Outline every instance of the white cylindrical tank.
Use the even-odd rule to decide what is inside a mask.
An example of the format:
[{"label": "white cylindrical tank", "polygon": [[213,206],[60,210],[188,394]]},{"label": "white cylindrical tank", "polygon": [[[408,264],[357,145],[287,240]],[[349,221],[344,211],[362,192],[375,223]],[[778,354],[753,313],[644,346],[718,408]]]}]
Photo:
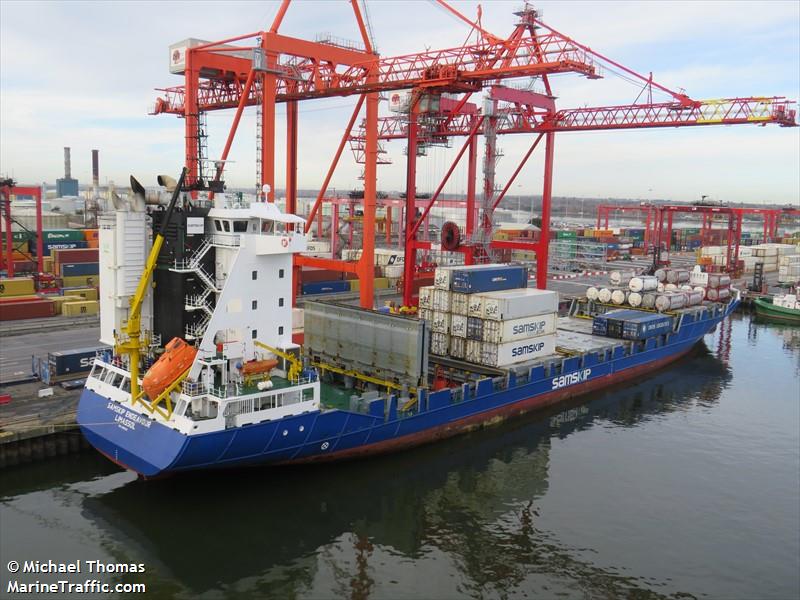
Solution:
[{"label": "white cylindrical tank", "polygon": [[668,283],[664,285],[664,291],[669,292],[678,290],[678,286],[676,284],[672,283]]},{"label": "white cylindrical tank", "polygon": [[655,308],[655,304],[657,296],[657,293],[649,292],[642,294],[642,308],[651,309]]},{"label": "white cylindrical tank", "polygon": [[730,296],[730,289],[726,287],[721,288],[708,288],[706,295],[709,300],[714,301],[722,301],[727,300]]},{"label": "white cylindrical tank", "polygon": [[586,296],[589,300],[594,301],[598,299],[598,296],[599,292],[598,288],[594,286],[590,286],[586,291]]},{"label": "white cylindrical tank", "polygon": [[610,288],[604,287],[599,290],[598,295],[598,300],[603,303],[607,303],[611,301],[612,291]]},{"label": "white cylindrical tank", "polygon": [[701,304],[704,298],[704,292],[692,290],[685,292],[686,297],[687,301],[686,306],[693,306]]},{"label": "white cylindrical tank", "polygon": [[629,289],[634,292],[651,291],[657,289],[659,281],[655,276],[639,276],[631,279],[629,283]]},{"label": "white cylindrical tank", "polygon": [[615,286],[624,285],[628,284],[631,278],[635,276],[635,272],[631,271],[615,271],[610,272],[609,279],[610,283]]},{"label": "white cylindrical tank", "polygon": [[642,305],[643,295],[637,292],[630,292],[628,299],[628,303],[633,307],[638,307]]},{"label": "white cylindrical tank", "polygon": [[655,271],[655,276],[659,282],[665,282],[667,279],[667,269],[663,268],[660,268]]},{"label": "white cylindrical tank", "polygon": [[612,292],[611,297],[612,303],[617,305],[621,305],[625,303],[626,299],[626,292],[621,289],[617,289]]},{"label": "white cylindrical tank", "polygon": [[721,274],[711,273],[708,278],[708,288],[722,288],[730,285],[731,279],[729,275],[725,274]]},{"label": "white cylindrical tank", "polygon": [[706,288],[702,286],[695,286],[693,289],[693,291],[701,292],[705,297]]},{"label": "white cylindrical tank", "polygon": [[679,284],[684,282],[688,282],[690,278],[690,272],[687,270],[683,270],[673,269],[668,271],[667,272],[667,282],[675,284]]},{"label": "white cylindrical tank", "polygon": [[655,302],[655,308],[660,312],[681,308],[686,305],[686,295],[683,293],[677,292],[679,293],[666,293],[658,295]]}]

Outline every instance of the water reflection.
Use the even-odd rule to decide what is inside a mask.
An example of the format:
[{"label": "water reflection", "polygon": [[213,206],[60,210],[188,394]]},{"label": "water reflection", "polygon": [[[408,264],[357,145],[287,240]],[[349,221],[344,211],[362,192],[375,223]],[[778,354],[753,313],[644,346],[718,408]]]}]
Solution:
[{"label": "water reflection", "polygon": [[341,596],[364,598],[375,592],[377,582],[391,581],[393,572],[409,562],[417,571],[396,584],[397,596],[419,589],[436,590],[438,573],[429,564],[447,564],[448,577],[456,573],[457,582],[441,582],[444,589],[474,596],[505,594],[521,585],[552,596],[557,590],[615,596],[657,597],[648,583],[599,567],[583,557],[587,550],[563,546],[554,534],[538,527],[537,500],[547,492],[552,442],[595,426],[635,427],[669,413],[715,404],[731,378],[730,369],[701,343],[689,358],[635,385],[620,386],[514,422],[399,455],[331,466],[222,472],[151,482],[127,481],[115,489],[87,494],[81,499],[82,514],[126,549],[126,553],[153,566],[162,578],[179,582],[192,596],[215,590],[229,595],[254,594],[286,597],[313,595],[316,588]]}]

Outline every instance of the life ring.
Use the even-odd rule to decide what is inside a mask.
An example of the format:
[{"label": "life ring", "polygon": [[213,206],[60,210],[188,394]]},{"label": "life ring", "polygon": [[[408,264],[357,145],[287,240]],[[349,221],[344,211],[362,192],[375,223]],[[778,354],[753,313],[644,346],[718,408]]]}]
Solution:
[{"label": "life ring", "polygon": [[289,243],[289,238],[285,237],[284,236],[281,240],[281,243],[284,248],[288,247]]}]

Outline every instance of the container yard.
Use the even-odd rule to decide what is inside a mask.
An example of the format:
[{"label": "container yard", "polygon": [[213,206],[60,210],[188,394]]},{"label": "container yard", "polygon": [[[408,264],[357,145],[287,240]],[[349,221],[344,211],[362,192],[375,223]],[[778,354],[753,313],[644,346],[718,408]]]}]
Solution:
[{"label": "container yard", "polygon": [[[214,2],[159,5],[158,21],[132,6],[70,4],[48,12],[21,3],[0,5],[2,130],[0,162],[0,551],[4,594],[82,593],[241,598],[665,597],[786,598],[800,595],[798,493],[800,423],[800,134],[797,99],[780,94],[799,89],[800,6],[772,1],[743,11],[741,4],[696,2],[691,18],[666,1],[606,6],[434,0],[409,7],[398,1],[347,0],[314,4],[280,0],[242,11]],[[140,34],[135,50],[108,34],[121,21]],[[210,515],[220,515],[214,546],[199,538]],[[32,65],[47,55],[49,78],[31,78]],[[86,40],[78,57],[64,35]],[[42,97],[60,101],[44,110]]]}]

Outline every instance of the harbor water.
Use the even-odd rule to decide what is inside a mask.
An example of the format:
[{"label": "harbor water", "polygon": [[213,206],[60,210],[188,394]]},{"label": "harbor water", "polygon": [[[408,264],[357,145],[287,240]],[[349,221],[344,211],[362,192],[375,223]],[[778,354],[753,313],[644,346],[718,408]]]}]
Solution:
[{"label": "harbor water", "polygon": [[[9,561],[95,561],[143,565],[144,573],[104,573],[95,576],[104,582],[144,582],[149,598],[631,598],[788,599],[800,596],[800,327],[764,324],[739,313],[705,338],[688,357],[635,383],[621,385],[550,410],[402,454],[342,464],[205,473],[145,483],[92,452],[4,471],[0,483],[0,597],[6,597]],[[92,579],[85,571],[80,575],[18,573],[12,578],[21,582]]]}]

